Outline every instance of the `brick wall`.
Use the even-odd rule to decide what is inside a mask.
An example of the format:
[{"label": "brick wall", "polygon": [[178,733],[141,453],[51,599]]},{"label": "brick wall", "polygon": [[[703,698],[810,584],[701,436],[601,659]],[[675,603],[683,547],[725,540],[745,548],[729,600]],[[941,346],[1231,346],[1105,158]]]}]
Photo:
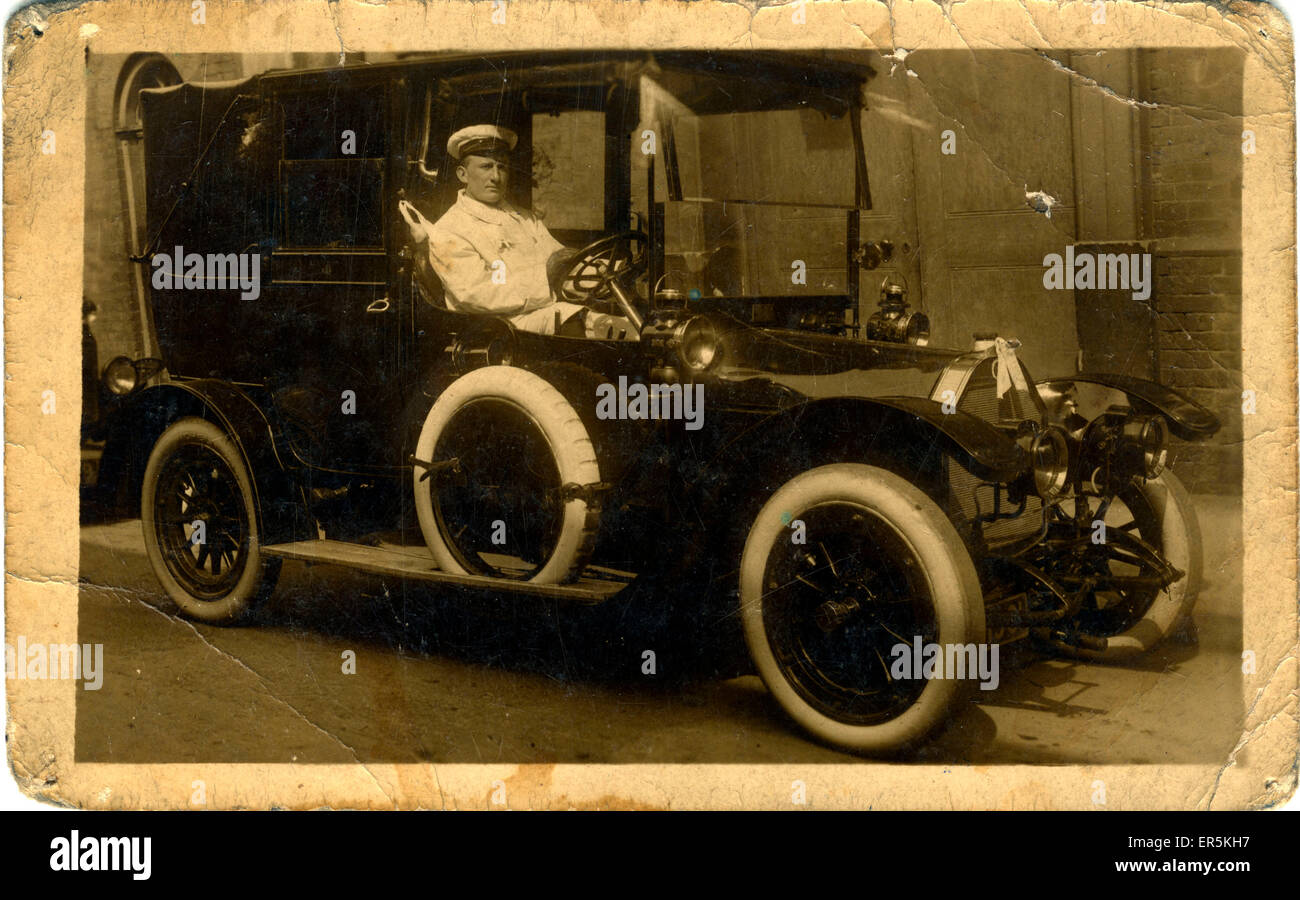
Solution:
[{"label": "brick wall", "polygon": [[127,220],[117,158],[117,145],[114,133],[114,104],[118,75],[127,58],[120,56],[106,57],[91,55],[87,74],[86,163],[83,294],[98,305],[98,319],[94,328],[99,346],[99,360],[101,367],[117,355],[135,356],[141,350],[130,268],[126,260],[127,244]]},{"label": "brick wall", "polygon": [[1143,99],[1153,105],[1142,113],[1144,184],[1143,237],[1151,239],[1155,255],[1160,381],[1184,392],[1219,415],[1224,427],[1212,441],[1192,445],[1175,441],[1172,454],[1175,470],[1193,491],[1237,493],[1241,478],[1241,269],[1242,55],[1234,50],[1168,48],[1143,51]]}]

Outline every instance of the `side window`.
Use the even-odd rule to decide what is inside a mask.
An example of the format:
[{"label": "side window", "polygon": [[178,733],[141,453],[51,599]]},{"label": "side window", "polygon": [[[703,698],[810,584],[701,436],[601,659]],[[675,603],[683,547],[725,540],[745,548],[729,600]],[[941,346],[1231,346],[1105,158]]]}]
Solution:
[{"label": "side window", "polygon": [[280,103],[283,131],[283,154],[279,170],[280,238],[282,247],[300,249],[348,248],[382,248],[384,242],[382,209],[385,144],[385,90],[380,86],[358,88],[330,87],[281,96]]},{"label": "side window", "polygon": [[532,116],[532,148],[533,208],[552,232],[561,231],[597,232],[603,230],[605,213],[605,136],[604,113],[597,111],[569,110],[557,114],[539,113]]}]

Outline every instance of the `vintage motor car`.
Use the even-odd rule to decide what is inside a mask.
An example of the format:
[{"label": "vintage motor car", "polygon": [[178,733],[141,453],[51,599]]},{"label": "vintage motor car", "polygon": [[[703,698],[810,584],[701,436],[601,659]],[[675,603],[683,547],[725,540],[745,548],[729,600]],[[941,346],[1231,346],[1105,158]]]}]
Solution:
[{"label": "vintage motor car", "polygon": [[[870,198],[861,122],[869,66],[832,56],[704,52],[433,56],[327,70],[270,72],[241,83],[178,86],[143,91],[149,246],[145,254],[160,361],[117,359],[105,374],[115,399],[101,466],[103,488],[138,501],[148,556],[162,586],[184,615],[210,623],[237,622],[270,593],[284,559],[351,567],[382,576],[564,603],[599,604],[638,590],[680,613],[682,628],[738,622],[752,665],[781,709],[817,739],[857,753],[888,754],[919,746],[969,698],[979,647],[1028,639],[1053,652],[1106,661],[1148,652],[1189,614],[1200,580],[1201,543],[1189,494],[1165,466],[1167,439],[1202,440],[1219,428],[1214,414],[1161,384],[1106,372],[1033,379],[1011,339],[980,333],[966,349],[928,347],[930,324],[898,278],[876,270],[891,258],[890,236],[858,233]],[[504,318],[452,311],[402,218],[406,203],[434,221],[456,200],[447,136],[480,121],[503,124],[518,133],[510,200],[535,211],[575,254],[556,294],[632,322],[635,334],[572,337],[522,332]],[[934,646],[942,652],[920,677],[898,651]],[[789,172],[815,165],[816,178],[765,179],[775,160]],[[794,258],[817,270],[805,285],[790,277]],[[232,275],[238,265],[261,279],[252,289]]]}]

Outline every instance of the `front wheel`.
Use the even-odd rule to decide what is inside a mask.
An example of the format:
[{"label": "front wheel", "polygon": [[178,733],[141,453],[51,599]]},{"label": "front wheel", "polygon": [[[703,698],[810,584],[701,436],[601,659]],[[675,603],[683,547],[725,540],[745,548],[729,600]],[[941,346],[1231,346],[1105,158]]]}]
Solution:
[{"label": "front wheel", "polygon": [[[916,745],[946,721],[977,676],[977,659],[997,661],[984,646],[985,622],[982,593],[970,555],[943,511],[919,489],[891,472],[860,464],[835,464],[810,470],[785,483],[760,510],[745,544],[740,571],[741,615],[747,646],[763,682],[786,713],[818,739],[858,753],[891,753]],[[939,665],[924,666],[938,652]]]},{"label": "front wheel", "polygon": [[[1090,591],[1082,608],[1071,624],[1072,629],[1084,635],[1107,639],[1104,651],[1074,646],[1064,648],[1074,657],[1111,663],[1147,654],[1189,616],[1200,589],[1202,577],[1202,542],[1195,508],[1189,493],[1172,471],[1165,470],[1159,477],[1129,484],[1107,505],[1104,518],[1110,536],[1104,545],[1092,545],[1086,559],[1097,561],[1091,573],[1099,581],[1097,589]],[[1142,556],[1127,549],[1134,539],[1158,554],[1161,560],[1183,574],[1162,589],[1142,584],[1141,579],[1152,577],[1151,565],[1144,565]],[[1065,510],[1073,515],[1072,501],[1066,501]]]},{"label": "front wheel", "polygon": [[153,570],[169,596],[187,617],[220,625],[240,620],[273,589],[281,561],[262,556],[253,486],[241,452],[223,430],[209,421],[188,416],[170,425],[152,450],[143,478],[142,515],[145,544]]}]

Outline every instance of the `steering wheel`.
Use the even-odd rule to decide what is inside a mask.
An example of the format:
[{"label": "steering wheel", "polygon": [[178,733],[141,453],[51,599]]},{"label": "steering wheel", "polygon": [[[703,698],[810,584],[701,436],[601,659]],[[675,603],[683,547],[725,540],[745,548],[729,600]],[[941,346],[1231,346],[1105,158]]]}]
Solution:
[{"label": "steering wheel", "polygon": [[648,260],[647,256],[648,236],[642,231],[627,231],[602,238],[577,251],[559,281],[558,291],[564,299],[591,306],[599,301],[619,300],[618,294],[623,294],[622,300],[627,300],[634,279],[646,270]]}]

